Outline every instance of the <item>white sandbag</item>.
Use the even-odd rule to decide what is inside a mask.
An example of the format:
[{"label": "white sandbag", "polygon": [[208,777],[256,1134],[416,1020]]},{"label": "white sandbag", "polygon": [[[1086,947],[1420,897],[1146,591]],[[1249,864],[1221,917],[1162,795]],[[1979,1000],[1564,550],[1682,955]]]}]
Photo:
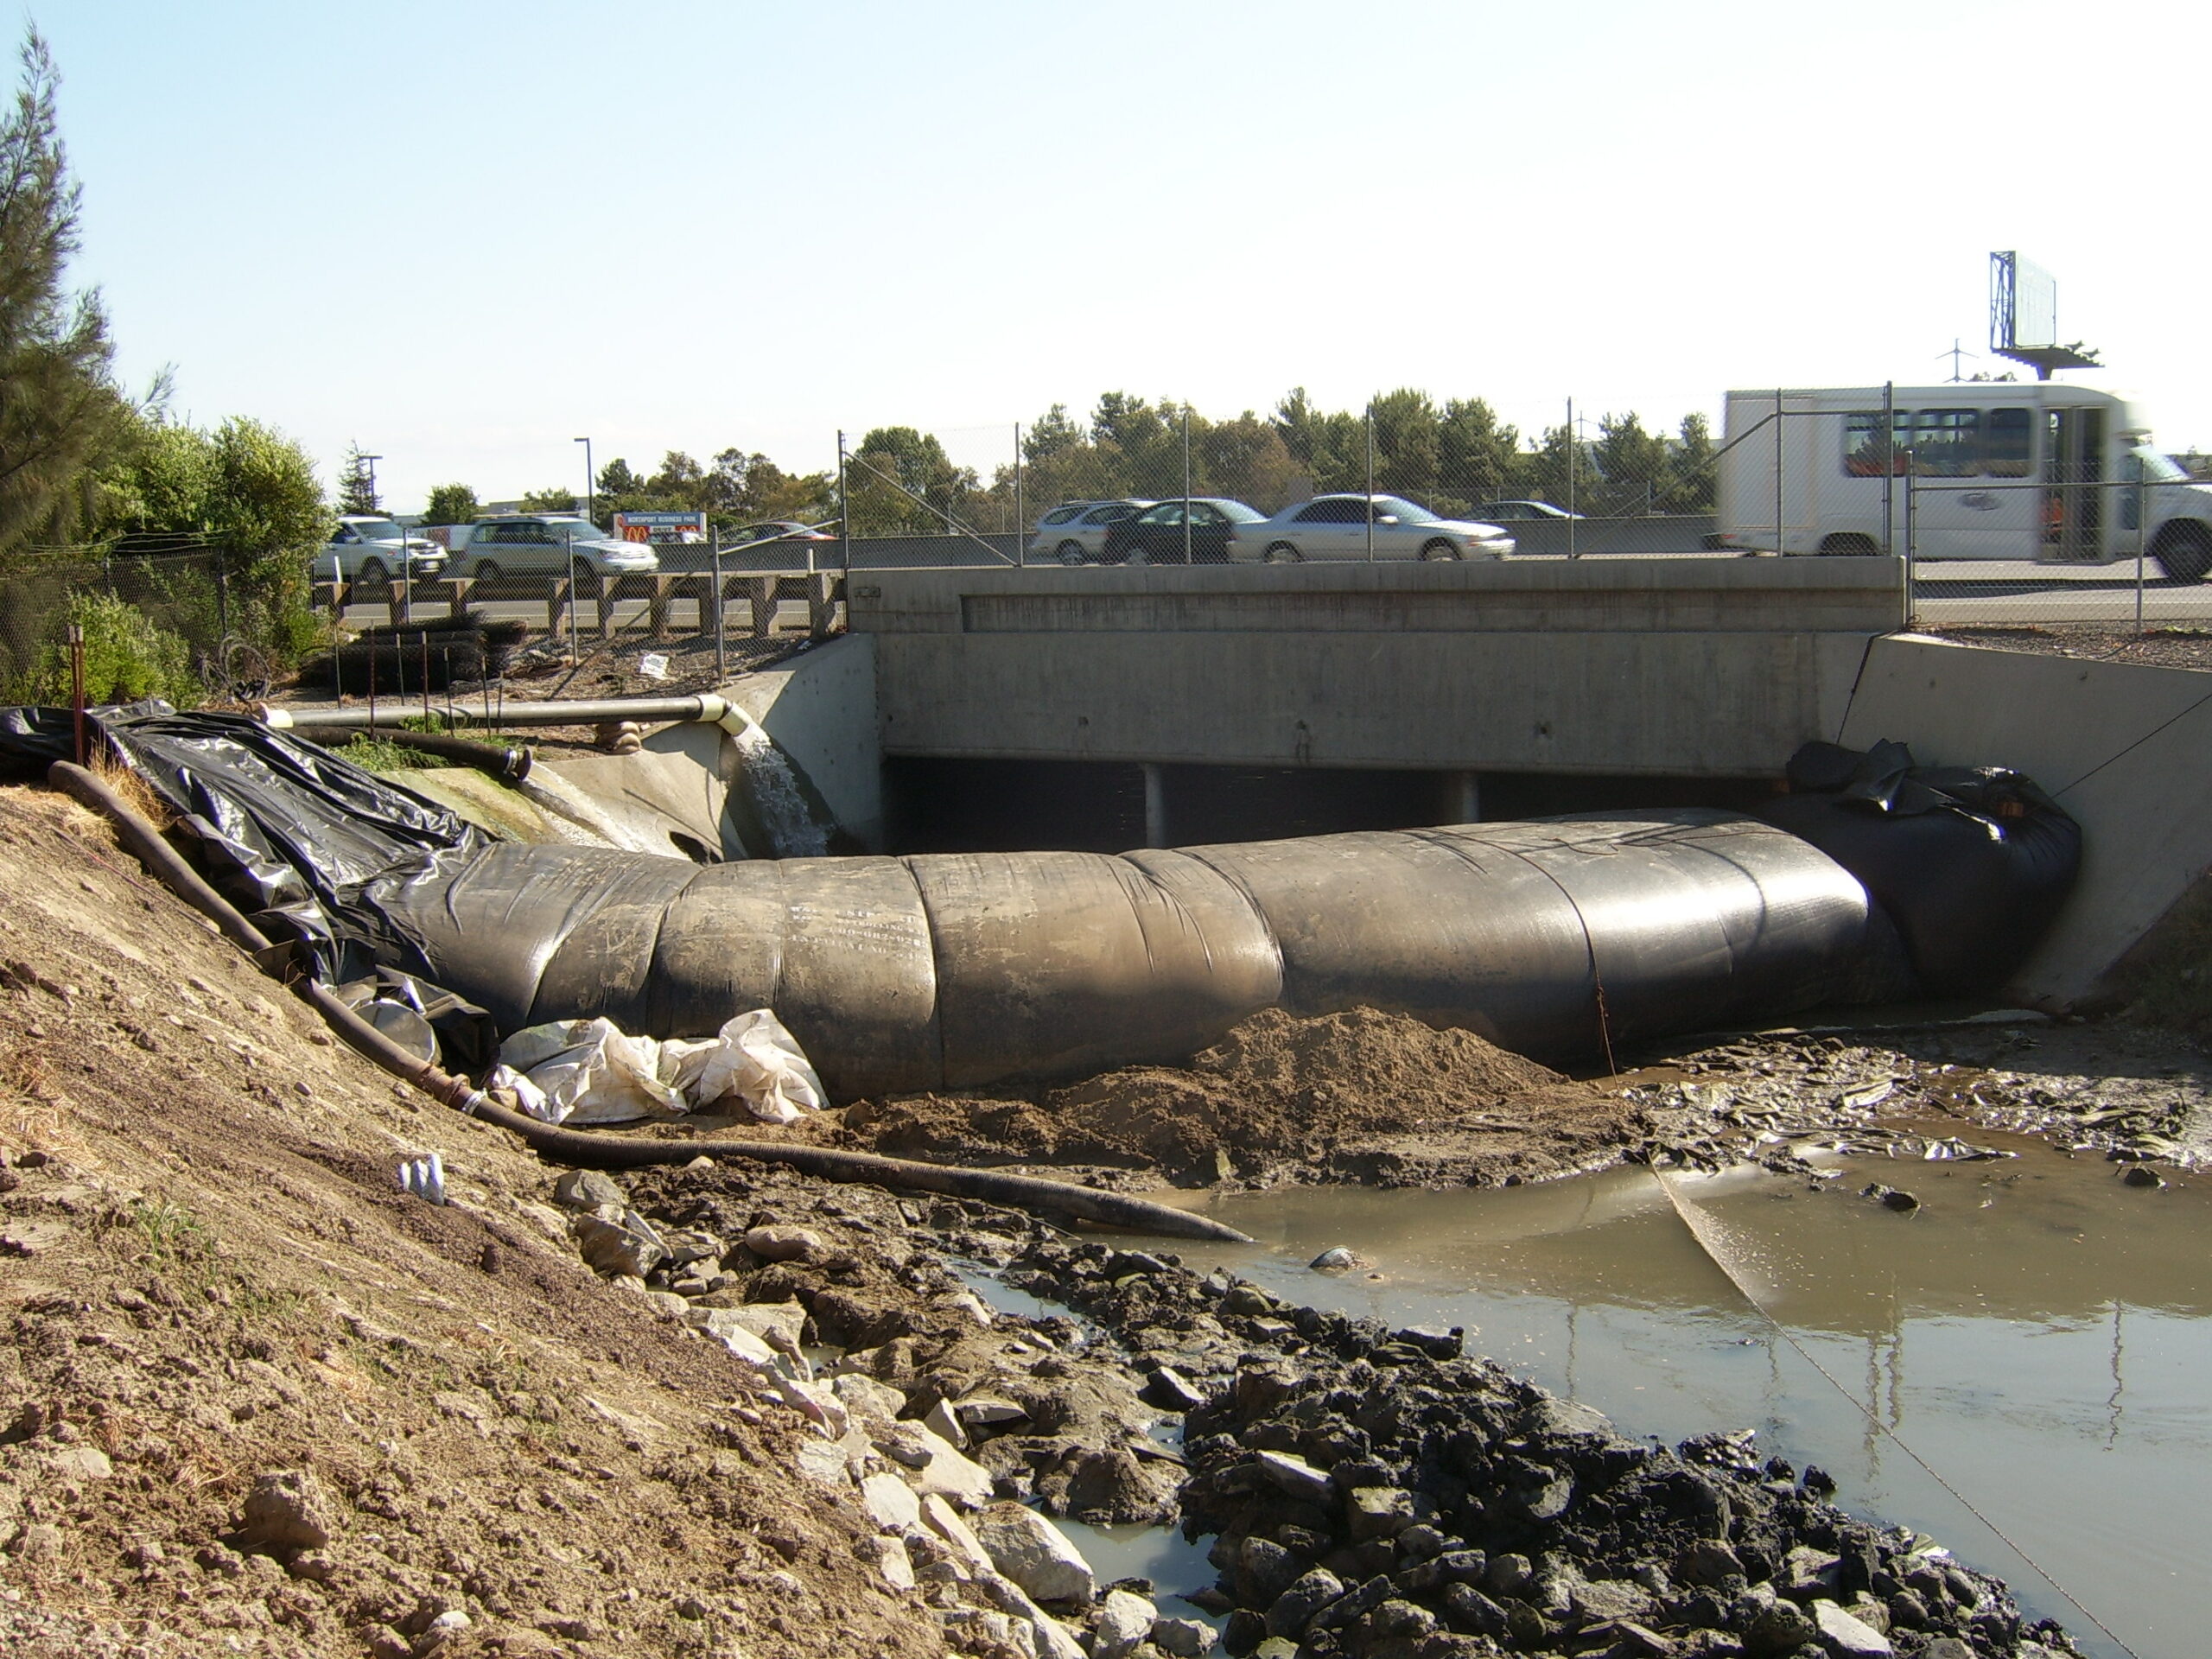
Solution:
[{"label": "white sandbag", "polygon": [[826,1105],[826,1093],[817,1074],[798,1042],[769,1008],[760,1008],[736,1016],[724,1024],[715,1039],[702,1043],[674,1039],[662,1045],[664,1060],[681,1049],[662,1071],[663,1079],[676,1085],[697,1108],[704,1109],[734,1095],[757,1118],[785,1124]]},{"label": "white sandbag", "polygon": [[500,1046],[500,1065],[524,1076],[543,1096],[543,1108],[535,1113],[551,1123],[613,1122],[681,1116],[690,1109],[683,1092],[661,1078],[661,1045],[649,1037],[629,1037],[604,1017],[528,1027],[507,1038]]}]

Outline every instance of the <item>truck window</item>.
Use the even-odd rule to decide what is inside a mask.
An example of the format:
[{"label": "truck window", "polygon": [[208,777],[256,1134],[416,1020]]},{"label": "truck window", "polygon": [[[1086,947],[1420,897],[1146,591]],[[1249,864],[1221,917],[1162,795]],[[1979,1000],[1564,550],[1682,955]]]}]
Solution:
[{"label": "truck window", "polygon": [[1980,472],[1980,411],[1973,409],[1919,410],[1914,418],[1914,469],[1917,475],[1931,477],[1972,477]]},{"label": "truck window", "polygon": [[2025,408],[1999,408],[1990,410],[1983,440],[1984,469],[1991,477],[2026,478],[2031,475],[2032,410]]},{"label": "truck window", "polygon": [[1883,437],[1881,410],[1850,412],[1847,417],[1844,454],[1844,474],[1854,477],[1880,477],[1886,464],[1898,475],[1904,473],[1905,454],[1910,444],[1912,414],[1906,410],[1893,410],[1893,447],[1885,448]]}]

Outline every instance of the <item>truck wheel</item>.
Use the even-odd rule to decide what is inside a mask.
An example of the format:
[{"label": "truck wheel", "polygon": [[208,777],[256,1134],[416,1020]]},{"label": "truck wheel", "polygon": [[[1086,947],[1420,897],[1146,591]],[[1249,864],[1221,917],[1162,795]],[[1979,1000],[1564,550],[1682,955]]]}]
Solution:
[{"label": "truck wheel", "polygon": [[1871,537],[1856,533],[1835,535],[1824,538],[1818,550],[1822,556],[1865,556],[1876,555],[1879,550]]},{"label": "truck wheel", "polygon": [[2194,521],[2170,525],[2153,556],[2164,575],[2177,583],[2201,582],[2212,569],[2212,533]]},{"label": "truck wheel", "polygon": [[380,560],[372,557],[364,563],[359,573],[358,585],[365,596],[378,599],[387,597],[391,590],[389,572]]}]

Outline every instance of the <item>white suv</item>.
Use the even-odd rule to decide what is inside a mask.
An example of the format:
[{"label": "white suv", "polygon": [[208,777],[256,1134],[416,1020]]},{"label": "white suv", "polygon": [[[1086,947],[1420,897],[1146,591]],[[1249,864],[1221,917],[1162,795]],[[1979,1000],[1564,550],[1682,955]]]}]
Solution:
[{"label": "white suv", "polygon": [[503,575],[565,575],[572,567],[607,576],[655,573],[658,569],[658,558],[650,545],[613,537],[584,518],[571,514],[513,514],[476,523],[461,556],[468,575],[479,580],[495,580]]},{"label": "white suv", "polygon": [[442,575],[448,559],[447,550],[424,537],[407,534],[400,524],[388,518],[362,515],[341,516],[333,534],[315,556],[313,578],[321,582],[345,580],[369,591],[386,588],[394,575],[410,580],[432,580]]},{"label": "white suv", "polygon": [[1107,501],[1083,501],[1065,503],[1045,515],[1027,551],[1033,558],[1052,557],[1069,566],[1097,562],[1102,555],[1108,525],[1133,516],[1155,504],[1148,499],[1124,499]]}]

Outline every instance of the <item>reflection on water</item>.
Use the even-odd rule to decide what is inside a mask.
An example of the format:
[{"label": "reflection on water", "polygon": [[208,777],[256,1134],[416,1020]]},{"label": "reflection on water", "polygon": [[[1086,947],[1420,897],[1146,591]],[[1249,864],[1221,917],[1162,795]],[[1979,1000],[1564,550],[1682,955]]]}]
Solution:
[{"label": "reflection on water", "polygon": [[[2112,1166],[2008,1139],[2022,1157],[1991,1164],[1846,1162],[1827,1191],[1760,1172],[1675,1179],[1737,1275],[1852,1396],[1843,1398],[1760,1316],[1677,1217],[1651,1172],[1630,1167],[1561,1185],[1447,1193],[1294,1188],[1222,1202],[1213,1211],[1255,1236],[1258,1248],[1178,1244],[1191,1266],[1225,1265],[1295,1300],[1406,1324],[1465,1325],[1471,1349],[1608,1411],[1625,1433],[1675,1439],[1709,1429],[1757,1427],[1764,1451],[1827,1468],[1847,1508],[1928,1529],[1969,1560],[2008,1577],[2024,1607],[2061,1619],[2092,1652],[2119,1652],[1872,1423],[1891,1429],[2146,1659],[2193,1659],[2203,1651],[2200,1541],[2212,1527],[2212,1182],[2152,1192],[2122,1186]],[[1303,1264],[1335,1244],[1348,1244],[1372,1262],[1375,1276],[1316,1274]],[[1855,1194],[1874,1179],[1914,1192],[1923,1207],[1902,1215]]]}]

